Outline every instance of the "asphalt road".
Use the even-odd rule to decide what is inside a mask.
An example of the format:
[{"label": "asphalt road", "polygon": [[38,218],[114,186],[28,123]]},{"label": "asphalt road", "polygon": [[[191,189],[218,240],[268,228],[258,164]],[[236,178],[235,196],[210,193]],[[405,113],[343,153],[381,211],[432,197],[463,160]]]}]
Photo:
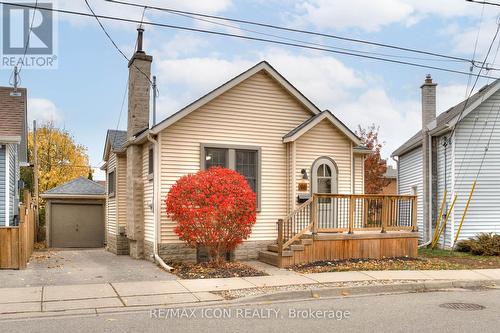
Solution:
[{"label": "asphalt road", "polygon": [[[500,288],[491,290],[464,290],[390,295],[349,297],[332,299],[299,300],[242,306],[237,304],[225,307],[176,308],[163,308],[153,313],[126,313],[79,317],[67,317],[6,321],[0,322],[0,332],[69,332],[73,333],[82,332],[216,332],[331,332],[335,331],[400,332],[425,332],[429,331],[446,332],[499,332],[500,320]],[[465,303],[481,304],[485,309],[473,311],[447,309],[439,306],[444,303]]]}]

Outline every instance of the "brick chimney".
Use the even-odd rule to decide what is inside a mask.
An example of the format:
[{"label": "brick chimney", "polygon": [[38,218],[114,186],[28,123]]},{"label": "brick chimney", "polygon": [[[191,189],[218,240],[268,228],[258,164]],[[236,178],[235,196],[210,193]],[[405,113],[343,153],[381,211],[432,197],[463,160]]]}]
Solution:
[{"label": "brick chimney", "polygon": [[152,56],[146,54],[143,50],[143,34],[144,30],[141,25],[137,30],[138,31],[137,44],[137,49],[130,61],[128,65],[129,71],[128,104],[128,122],[127,133],[128,139],[144,129],[149,127],[150,87],[150,79]]},{"label": "brick chimney", "polygon": [[436,186],[436,177],[432,177],[436,170],[436,162],[435,153],[436,155],[435,143],[429,135],[430,124],[436,120],[436,88],[437,84],[433,82],[430,74],[427,74],[424,83],[421,87],[422,101],[422,150],[423,172],[423,236],[429,234],[432,228],[432,224],[434,211],[433,206],[435,202],[431,199],[433,195],[432,187]]},{"label": "brick chimney", "polygon": [[[143,201],[144,197],[143,164],[143,145],[131,143],[127,148],[127,197],[126,201],[127,205],[126,209],[127,235],[129,246],[130,256],[134,258],[144,258],[144,205]],[[149,128],[150,80],[149,80],[151,69],[152,57],[144,52],[142,48],[143,42],[143,35],[144,29],[140,26],[138,29],[137,49],[130,61],[128,65],[129,71],[128,106],[128,119],[127,136],[129,139],[145,129]]]},{"label": "brick chimney", "polygon": [[427,131],[427,127],[430,123],[436,119],[436,88],[437,84],[433,82],[430,74],[427,74],[424,83],[421,87],[422,95],[422,127],[424,131]]}]

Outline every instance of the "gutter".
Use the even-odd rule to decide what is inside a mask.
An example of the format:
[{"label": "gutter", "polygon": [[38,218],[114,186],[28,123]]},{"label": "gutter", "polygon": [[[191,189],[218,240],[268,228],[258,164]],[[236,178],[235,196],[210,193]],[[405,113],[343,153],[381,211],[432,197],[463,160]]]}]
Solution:
[{"label": "gutter", "polygon": [[159,229],[160,221],[160,206],[161,208],[160,199],[160,178],[159,174],[160,166],[159,150],[159,145],[157,140],[152,138],[151,134],[147,134],[147,140],[152,143],[153,143],[154,147],[153,153],[154,159],[154,167],[153,190],[153,202],[154,224],[153,252],[154,260],[163,268],[168,271],[172,271],[174,269],[165,263],[158,253],[158,245],[160,237]]}]

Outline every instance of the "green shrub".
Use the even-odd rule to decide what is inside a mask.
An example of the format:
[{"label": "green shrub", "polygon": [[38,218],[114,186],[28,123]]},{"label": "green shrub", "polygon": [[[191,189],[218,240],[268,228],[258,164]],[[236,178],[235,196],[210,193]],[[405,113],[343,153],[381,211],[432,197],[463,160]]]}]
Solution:
[{"label": "green shrub", "polygon": [[464,240],[457,242],[456,246],[456,250],[462,252],[469,252],[476,255],[491,256],[500,256],[500,235],[491,233],[482,233],[468,240]]}]

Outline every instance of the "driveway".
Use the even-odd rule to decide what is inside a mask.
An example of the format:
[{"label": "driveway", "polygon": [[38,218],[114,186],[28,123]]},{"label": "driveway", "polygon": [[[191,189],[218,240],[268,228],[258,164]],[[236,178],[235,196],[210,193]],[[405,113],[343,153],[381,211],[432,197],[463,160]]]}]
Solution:
[{"label": "driveway", "polygon": [[175,280],[176,276],[161,269],[152,262],[134,259],[128,256],[118,256],[102,249],[49,249],[42,251],[35,251],[32,256],[27,268],[23,270],[0,270],[0,288],[51,285],[68,285],[113,282]]}]

